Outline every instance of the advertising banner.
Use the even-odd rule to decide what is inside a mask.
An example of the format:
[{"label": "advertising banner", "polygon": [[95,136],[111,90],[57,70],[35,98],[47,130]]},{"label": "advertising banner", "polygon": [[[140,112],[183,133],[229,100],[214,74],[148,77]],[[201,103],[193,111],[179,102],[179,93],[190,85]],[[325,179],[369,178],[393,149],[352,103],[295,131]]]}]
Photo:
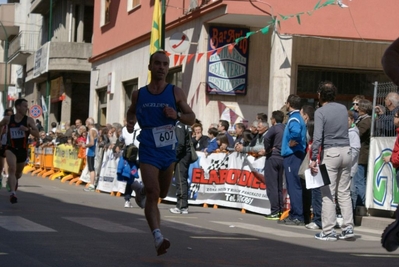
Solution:
[{"label": "advertising banner", "polygon": [[56,146],[54,149],[54,153],[53,164],[54,168],[57,168],[68,172],[75,173],[79,173],[81,166],[82,162],[82,158],[78,158],[78,149],[77,149],[72,146],[70,146],[62,144],[63,145]]}]

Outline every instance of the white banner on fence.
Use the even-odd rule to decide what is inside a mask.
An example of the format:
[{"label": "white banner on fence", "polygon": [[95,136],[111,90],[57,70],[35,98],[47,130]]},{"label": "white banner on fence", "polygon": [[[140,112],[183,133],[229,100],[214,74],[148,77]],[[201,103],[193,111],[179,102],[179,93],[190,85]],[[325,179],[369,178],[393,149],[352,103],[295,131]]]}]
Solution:
[{"label": "white banner on fence", "polygon": [[371,137],[370,144],[370,149],[368,165],[367,183],[366,192],[366,207],[368,208],[384,210],[390,211],[394,211],[399,203],[399,192],[396,181],[396,172],[391,163],[385,163],[383,158],[392,154],[392,150],[395,141],[395,137]]},{"label": "white banner on fence", "polygon": [[[254,177],[248,166],[243,166],[243,162],[245,154],[235,152],[231,154],[218,153],[210,154],[207,158],[203,152],[197,152],[199,160],[191,165],[189,171],[189,204],[201,204],[206,203],[212,205],[214,204],[222,206],[243,209],[254,212],[264,214],[270,213],[270,203],[266,194],[266,186]],[[263,174],[265,161],[265,157],[256,158],[248,155],[248,159],[257,170]],[[168,195],[164,200],[176,201],[175,179],[173,179]]]}]

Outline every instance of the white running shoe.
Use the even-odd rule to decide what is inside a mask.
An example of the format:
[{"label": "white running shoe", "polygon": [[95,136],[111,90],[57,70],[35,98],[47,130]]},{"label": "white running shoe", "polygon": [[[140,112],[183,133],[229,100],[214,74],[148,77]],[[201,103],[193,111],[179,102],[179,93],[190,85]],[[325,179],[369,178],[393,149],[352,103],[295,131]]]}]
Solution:
[{"label": "white running shoe", "polygon": [[133,207],[130,201],[125,201],[124,208],[132,208]]},{"label": "white running shoe", "polygon": [[180,209],[176,207],[172,208],[171,207],[169,211],[174,214],[188,214],[188,208],[184,208]]}]

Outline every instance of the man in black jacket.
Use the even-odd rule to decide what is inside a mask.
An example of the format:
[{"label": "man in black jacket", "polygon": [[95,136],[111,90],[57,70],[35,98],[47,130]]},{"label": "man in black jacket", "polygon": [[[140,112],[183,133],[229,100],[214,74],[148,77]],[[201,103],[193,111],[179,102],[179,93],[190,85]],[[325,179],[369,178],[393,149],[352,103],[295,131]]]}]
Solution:
[{"label": "man in black jacket", "polygon": [[176,154],[177,162],[175,166],[174,174],[176,183],[176,196],[177,200],[176,207],[170,208],[170,212],[176,214],[188,214],[188,170],[191,162],[191,158],[189,138],[191,138],[191,127],[188,126],[179,122],[176,125],[176,135],[178,142],[176,150]]},{"label": "man in black jacket", "polygon": [[283,163],[283,158],[281,155],[281,146],[285,125],[282,123],[284,119],[284,113],[279,110],[272,112],[271,122],[273,126],[268,131],[264,137],[264,145],[266,154],[265,169],[265,179],[267,195],[269,199],[271,208],[271,213],[265,216],[266,219],[275,220],[279,220],[284,208],[283,197],[283,172],[284,168]]}]

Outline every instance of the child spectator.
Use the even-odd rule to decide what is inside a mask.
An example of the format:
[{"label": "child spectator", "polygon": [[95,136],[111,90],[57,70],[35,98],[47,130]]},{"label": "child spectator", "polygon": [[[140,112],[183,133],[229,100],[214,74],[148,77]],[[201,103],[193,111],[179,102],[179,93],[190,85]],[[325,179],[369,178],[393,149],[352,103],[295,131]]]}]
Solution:
[{"label": "child spectator", "polygon": [[217,148],[216,152],[227,152],[227,149],[229,145],[229,142],[226,134],[221,133],[216,136],[216,141],[218,145],[218,150]]},{"label": "child spectator", "polygon": [[218,150],[218,146],[217,142],[216,137],[218,134],[218,130],[214,127],[208,129],[208,136],[210,140],[207,148],[205,150],[204,148],[205,155],[208,155],[216,151],[217,148]]}]

